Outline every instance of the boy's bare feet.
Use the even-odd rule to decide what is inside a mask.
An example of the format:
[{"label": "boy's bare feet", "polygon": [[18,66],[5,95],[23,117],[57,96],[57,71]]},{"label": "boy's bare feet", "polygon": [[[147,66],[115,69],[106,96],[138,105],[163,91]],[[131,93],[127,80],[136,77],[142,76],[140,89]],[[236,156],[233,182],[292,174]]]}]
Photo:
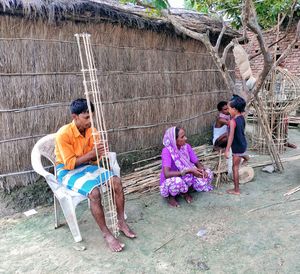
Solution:
[{"label": "boy's bare feet", "polygon": [[226,191],[228,194],[239,195],[240,195],[240,191],[235,191],[234,189],[230,189]]},{"label": "boy's bare feet", "polygon": [[106,234],[104,235],[103,235],[106,242],[110,249],[114,252],[118,252],[122,251],[125,246],[126,245],[122,243],[111,234]]},{"label": "boy's bare feet", "polygon": [[190,204],[191,203],[193,199],[191,195],[189,193],[186,193],[182,194],[182,195],[188,204]]},{"label": "boy's bare feet", "polygon": [[250,158],[248,155],[247,156],[243,156],[243,160],[241,165],[244,166],[246,166]]},{"label": "boy's bare feet", "polygon": [[119,230],[124,233],[125,236],[132,239],[135,238],[136,238],[136,236],[135,232],[132,231],[129,227],[125,221],[119,221],[118,224]]},{"label": "boy's bare feet", "polygon": [[171,196],[170,196],[168,200],[169,205],[172,207],[180,207],[179,203],[176,201],[175,197]]}]

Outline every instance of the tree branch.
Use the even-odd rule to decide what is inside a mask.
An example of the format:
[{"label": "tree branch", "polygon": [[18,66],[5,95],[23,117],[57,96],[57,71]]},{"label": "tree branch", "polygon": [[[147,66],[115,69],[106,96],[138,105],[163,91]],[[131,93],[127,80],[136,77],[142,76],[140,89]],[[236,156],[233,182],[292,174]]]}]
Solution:
[{"label": "tree branch", "polygon": [[[293,15],[295,11],[296,3],[297,5],[297,0],[294,0],[293,4],[292,5],[290,10],[291,10],[289,17],[289,20],[287,26],[285,30],[285,34],[279,39],[276,41],[270,44],[268,47],[269,48],[278,43],[287,37],[287,34],[289,30],[293,20]],[[274,32],[275,30],[275,28],[279,27],[283,22],[287,15],[287,12],[281,19],[279,23],[274,27],[267,31],[268,33],[270,32]],[[249,59],[250,60],[254,59],[262,53],[262,51],[261,51],[256,54],[251,56]]]},{"label": "tree branch", "polygon": [[300,21],[299,19],[297,26],[295,37],[294,39],[289,45],[283,52],[277,61],[273,64],[272,68],[274,68],[279,65],[282,61],[282,60],[286,58],[286,57],[290,52],[294,46],[298,41],[300,38]]},{"label": "tree branch", "polygon": [[169,14],[168,10],[163,10],[162,13],[172,24],[174,28],[190,37],[203,43],[214,61],[224,80],[226,85],[227,85],[227,88],[233,91],[235,90],[235,85],[233,80],[232,79],[226,66],[223,64],[221,59],[215,51],[209,39],[209,37],[207,33],[205,34],[196,32],[189,29],[185,27],[179,22],[177,21],[176,17],[170,14]]},{"label": "tree branch", "polygon": [[222,55],[221,61],[224,65],[225,63],[225,61],[229,50],[233,47],[235,43],[232,41],[225,47],[225,48]]},{"label": "tree branch", "polygon": [[255,87],[253,93],[254,98],[259,92],[261,87],[271,68],[273,63],[272,55],[271,54],[266,46],[262,32],[258,24],[257,19],[256,13],[254,7],[253,1],[251,0],[246,0],[244,5],[243,12],[244,21],[246,25],[252,32],[256,34],[261,51],[263,55],[264,60],[263,69],[259,76]]},{"label": "tree branch", "polygon": [[[289,19],[286,29],[286,31],[287,33],[291,25],[293,18],[293,13],[294,15],[296,5],[298,0],[294,0],[293,4],[291,5]],[[268,30],[267,32],[274,32],[278,26],[281,26],[288,14],[287,12],[281,19],[279,23],[275,26]]]},{"label": "tree branch", "polygon": [[[287,35],[285,35],[279,39],[278,40],[274,42],[269,45],[268,44],[268,48],[270,48],[281,41],[287,37]],[[259,52],[249,57],[249,61],[253,59],[262,54],[262,51],[259,51]]]},{"label": "tree branch", "polygon": [[[292,23],[295,10],[296,5],[298,1],[299,0],[294,0],[294,1],[291,7],[291,12],[287,26],[286,30],[286,34],[288,32],[290,27]],[[287,14],[285,14],[285,16],[283,18],[282,22],[280,22],[280,26],[281,25]]]},{"label": "tree branch", "polygon": [[237,43],[240,42],[246,39],[247,39],[244,35],[246,34],[244,33],[242,37],[239,38],[234,40],[234,41],[232,40],[225,48],[223,52],[222,59],[221,57],[221,61],[225,66],[225,62],[227,57],[228,52],[230,49],[230,48],[234,46],[236,42]]},{"label": "tree branch", "polygon": [[136,1],[137,5],[147,8],[154,9],[156,8],[152,6],[152,5],[141,2],[143,1],[137,0]]},{"label": "tree branch", "polygon": [[214,48],[215,52],[218,54],[220,44],[223,36],[227,28],[226,24],[223,22],[223,26],[221,32],[219,36],[216,44]]},{"label": "tree branch", "polygon": [[257,38],[261,49],[263,54],[265,55],[268,51],[267,50],[262,32],[257,21],[257,17],[253,3],[253,1],[251,0],[246,0],[244,7],[244,20],[246,24],[246,25],[251,31],[257,35]]}]

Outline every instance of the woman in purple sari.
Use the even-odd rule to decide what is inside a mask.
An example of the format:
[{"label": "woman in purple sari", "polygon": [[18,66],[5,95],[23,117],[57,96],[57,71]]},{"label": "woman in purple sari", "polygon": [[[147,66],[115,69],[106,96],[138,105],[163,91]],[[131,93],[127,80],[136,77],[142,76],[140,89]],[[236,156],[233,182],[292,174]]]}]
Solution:
[{"label": "woman in purple sari", "polygon": [[162,170],[160,180],[160,192],[163,197],[168,198],[169,204],[173,207],[179,207],[179,204],[176,200],[176,196],[182,195],[188,203],[192,203],[192,196],[188,193],[189,189],[193,189],[199,192],[202,191],[209,191],[213,189],[211,183],[213,179],[213,175],[212,171],[203,167],[190,145],[186,143],[187,139],[184,129],[175,127],[170,127],[165,133],[163,143],[164,147],[162,151]]}]

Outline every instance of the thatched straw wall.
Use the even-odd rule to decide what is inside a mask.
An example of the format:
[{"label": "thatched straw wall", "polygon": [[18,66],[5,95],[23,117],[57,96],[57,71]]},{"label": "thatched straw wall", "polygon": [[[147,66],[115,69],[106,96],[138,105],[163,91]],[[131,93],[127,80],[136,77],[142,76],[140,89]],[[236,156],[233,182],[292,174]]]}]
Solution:
[{"label": "thatched straw wall", "polygon": [[[0,151],[1,155],[0,168],[0,185],[7,189],[17,185],[26,185],[36,178],[33,172],[23,173],[31,170],[30,153],[35,142],[42,136],[56,131],[64,124],[70,122],[68,107],[70,101],[78,97],[84,97],[77,46],[74,39],[74,33],[91,32],[98,73],[99,84],[102,89],[106,120],[109,131],[111,149],[119,153],[149,147],[160,143],[165,129],[169,126],[179,124],[184,126],[189,134],[200,133],[210,127],[215,116],[216,103],[220,100],[228,98],[230,91],[224,89],[224,85],[220,75],[203,45],[196,41],[180,37],[174,34],[159,33],[148,30],[140,30],[107,23],[77,23],[70,21],[64,21],[54,25],[41,20],[30,20],[20,17],[1,15],[0,20],[0,124]],[[235,68],[230,54],[228,60],[232,69]],[[21,173],[12,176],[11,173]]]}]

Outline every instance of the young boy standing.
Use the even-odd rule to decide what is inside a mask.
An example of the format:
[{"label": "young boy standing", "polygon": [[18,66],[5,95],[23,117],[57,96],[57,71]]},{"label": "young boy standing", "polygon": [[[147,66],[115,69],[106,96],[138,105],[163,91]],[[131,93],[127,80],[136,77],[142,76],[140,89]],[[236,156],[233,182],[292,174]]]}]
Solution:
[{"label": "young boy standing", "polygon": [[229,159],[229,154],[230,148],[232,149],[233,161],[233,173],[234,189],[227,190],[227,193],[236,195],[240,195],[239,184],[239,168],[241,161],[241,159],[248,160],[248,158],[245,154],[247,147],[247,143],[245,135],[245,120],[242,114],[245,110],[246,103],[244,99],[239,96],[234,96],[228,104],[228,110],[232,118],[229,123],[230,130],[227,144],[225,152],[225,157]]}]

